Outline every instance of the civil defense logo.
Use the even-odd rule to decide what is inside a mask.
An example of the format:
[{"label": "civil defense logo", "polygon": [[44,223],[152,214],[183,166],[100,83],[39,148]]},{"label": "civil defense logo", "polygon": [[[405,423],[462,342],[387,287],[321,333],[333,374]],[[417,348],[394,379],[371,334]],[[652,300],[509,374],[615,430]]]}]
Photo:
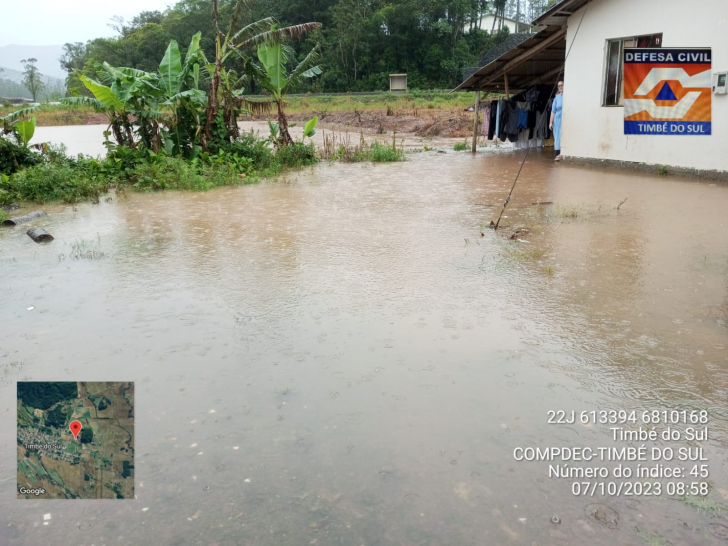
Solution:
[{"label": "civil defense logo", "polygon": [[[662,82],[662,86],[655,99],[624,99],[625,118],[641,112],[646,112],[654,119],[683,120],[705,89],[711,87],[711,74],[710,69],[690,77],[683,68],[672,68],[656,67],[651,70],[634,92],[634,96],[647,95]],[[701,91],[688,91],[679,101],[670,85],[670,81],[677,81],[684,89],[701,89]],[[656,101],[676,101],[674,105],[666,106],[658,106]]]},{"label": "civil defense logo", "polygon": [[638,135],[711,135],[711,49],[705,48],[625,48],[623,71],[624,93],[624,133]]}]

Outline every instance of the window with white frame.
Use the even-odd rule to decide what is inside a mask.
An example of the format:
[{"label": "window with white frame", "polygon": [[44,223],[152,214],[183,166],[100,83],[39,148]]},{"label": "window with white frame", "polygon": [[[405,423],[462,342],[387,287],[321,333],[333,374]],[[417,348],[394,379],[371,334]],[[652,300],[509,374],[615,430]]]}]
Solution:
[{"label": "window with white frame", "polygon": [[623,106],[624,93],[623,80],[623,64],[624,48],[639,47],[652,48],[661,47],[662,43],[662,34],[655,34],[642,36],[609,40],[607,42],[607,54],[605,79],[603,101],[603,106]]}]

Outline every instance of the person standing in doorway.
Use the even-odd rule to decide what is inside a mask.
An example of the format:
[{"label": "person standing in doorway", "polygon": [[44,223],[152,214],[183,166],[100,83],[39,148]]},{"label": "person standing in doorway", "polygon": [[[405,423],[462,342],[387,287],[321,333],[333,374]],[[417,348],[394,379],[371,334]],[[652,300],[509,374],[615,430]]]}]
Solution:
[{"label": "person standing in doorway", "polygon": [[561,147],[560,145],[563,102],[564,81],[559,81],[557,85],[558,90],[552,104],[552,110],[550,118],[549,128],[552,130],[554,139],[555,161],[561,161],[560,151]]}]

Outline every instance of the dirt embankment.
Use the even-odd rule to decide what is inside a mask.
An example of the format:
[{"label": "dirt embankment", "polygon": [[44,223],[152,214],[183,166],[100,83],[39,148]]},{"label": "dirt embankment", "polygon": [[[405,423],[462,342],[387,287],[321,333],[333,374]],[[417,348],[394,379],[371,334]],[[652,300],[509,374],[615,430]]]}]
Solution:
[{"label": "dirt embankment", "polygon": [[[363,130],[380,134],[391,134],[394,130],[398,133],[408,133],[423,137],[444,137],[457,138],[466,137],[472,134],[473,114],[456,108],[448,109],[414,109],[401,110],[381,109],[361,111],[340,111],[328,112],[314,111],[288,114],[289,123],[296,123],[300,125],[315,115],[319,115],[319,124],[333,125],[342,130]],[[38,126],[108,124],[108,118],[103,114],[91,112],[54,112],[38,118]],[[249,117],[241,116],[239,121],[264,121],[268,119],[275,119],[275,112],[269,114]]]},{"label": "dirt embankment", "polygon": [[[409,109],[405,111],[369,110],[360,112],[352,111],[318,112],[295,113],[288,116],[289,123],[303,123],[315,115],[319,115],[319,123],[338,126],[342,129],[371,131],[380,134],[390,134],[395,130],[399,133],[409,133],[423,137],[465,137],[472,134],[473,114],[455,109],[441,110],[425,110]],[[256,116],[256,120],[266,120],[266,116]]]}]

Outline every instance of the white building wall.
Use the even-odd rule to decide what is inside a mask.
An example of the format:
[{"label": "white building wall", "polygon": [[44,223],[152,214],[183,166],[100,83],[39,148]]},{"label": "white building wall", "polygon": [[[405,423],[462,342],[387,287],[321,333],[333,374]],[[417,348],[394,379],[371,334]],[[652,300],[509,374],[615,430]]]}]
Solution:
[{"label": "white building wall", "polygon": [[[494,19],[496,19],[494,15],[486,15],[481,17],[479,23],[479,28],[490,33],[493,27],[493,23]],[[503,22],[503,26],[508,28],[510,33],[512,34],[516,32],[516,22],[510,19],[504,18]],[[495,21],[495,27],[494,32],[498,32],[498,21]],[[470,30],[466,25],[465,30],[465,34]]]},{"label": "white building wall", "polygon": [[[567,156],[636,162],[708,170],[728,171],[728,95],[712,95],[712,136],[625,135],[623,127],[623,107],[602,107],[606,65],[606,45],[608,39],[663,33],[662,47],[712,47],[712,72],[728,70],[728,0],[701,0],[699,4],[689,5],[680,0],[593,0],[569,18],[566,45],[568,51],[576,35],[576,40],[566,61],[563,120],[562,125],[562,154]],[[587,9],[581,28],[577,31],[584,9]]]}]

